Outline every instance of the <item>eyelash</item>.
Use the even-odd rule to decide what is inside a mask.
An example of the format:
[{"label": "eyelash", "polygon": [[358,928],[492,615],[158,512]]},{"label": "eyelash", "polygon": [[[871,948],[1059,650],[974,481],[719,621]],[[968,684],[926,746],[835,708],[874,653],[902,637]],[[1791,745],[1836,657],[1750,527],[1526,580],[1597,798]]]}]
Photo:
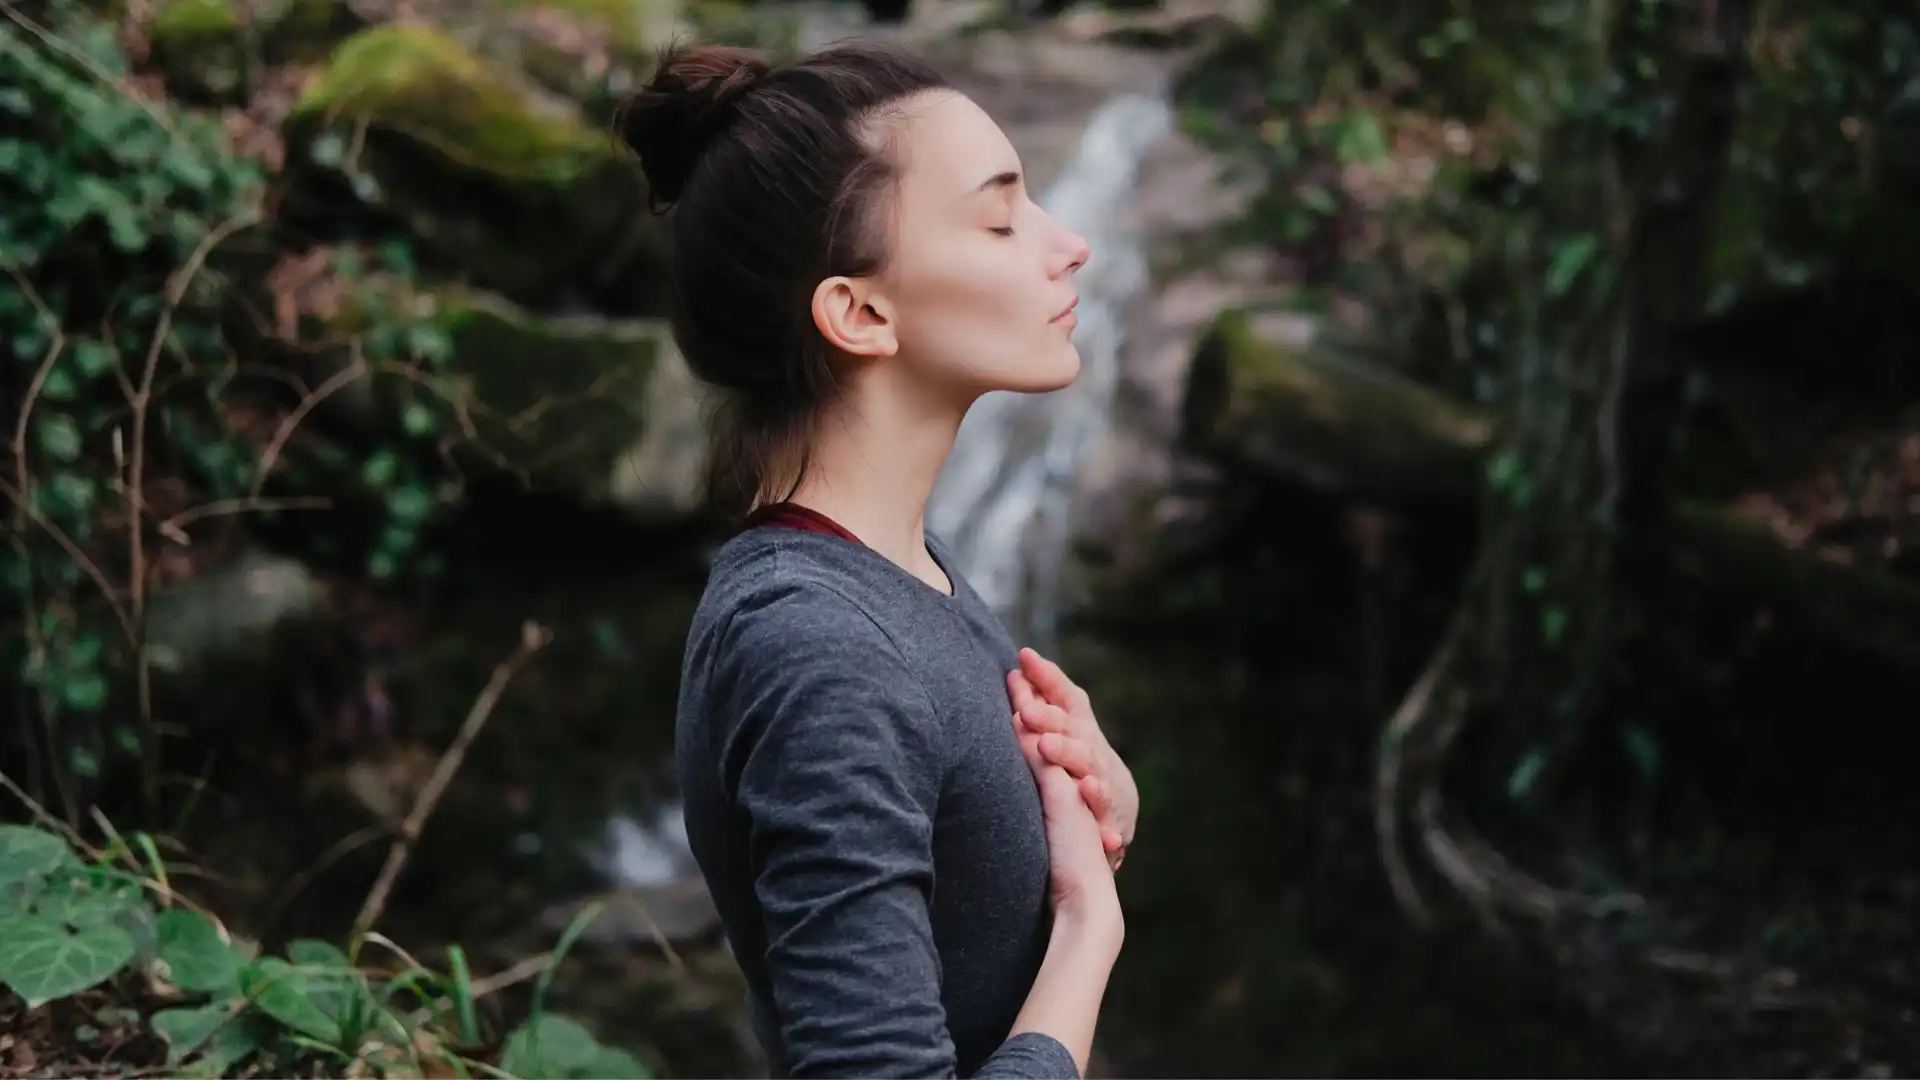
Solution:
[{"label": "eyelash", "polygon": [[1004,237],[1010,237],[1014,235],[1014,229],[1011,226],[1007,227],[992,227],[988,230],[997,235]]}]

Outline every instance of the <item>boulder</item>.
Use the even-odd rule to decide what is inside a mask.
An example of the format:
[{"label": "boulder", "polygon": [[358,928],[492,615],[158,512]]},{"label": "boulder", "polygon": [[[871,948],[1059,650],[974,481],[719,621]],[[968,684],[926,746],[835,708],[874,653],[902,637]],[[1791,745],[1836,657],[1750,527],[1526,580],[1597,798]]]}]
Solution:
[{"label": "boulder", "polygon": [[538,488],[561,491],[598,503],[622,494],[638,496],[622,473],[635,467],[635,449],[653,428],[650,410],[658,410],[669,427],[676,411],[686,412],[677,394],[653,389],[668,334],[661,323],[639,320],[613,320],[589,316],[541,316],[497,297],[469,290],[443,290],[434,296],[435,316],[453,343],[449,367],[476,405],[473,415],[481,444],[479,458],[507,467]]},{"label": "boulder", "polygon": [[609,130],[586,124],[575,106],[437,29],[392,23],[362,31],[343,42],[301,95],[286,123],[291,189],[281,211],[291,223],[325,236],[353,229],[356,209],[377,228],[397,225],[413,237],[426,266],[538,309],[585,307],[618,315],[663,311],[664,228],[647,210],[638,171]]}]

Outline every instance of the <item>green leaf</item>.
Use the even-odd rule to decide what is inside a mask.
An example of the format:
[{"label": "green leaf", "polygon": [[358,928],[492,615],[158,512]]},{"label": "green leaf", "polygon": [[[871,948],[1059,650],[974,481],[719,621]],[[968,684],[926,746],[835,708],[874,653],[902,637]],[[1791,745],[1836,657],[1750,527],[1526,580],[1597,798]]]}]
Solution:
[{"label": "green leaf", "polygon": [[500,1070],[523,1080],[650,1080],[651,1072],[631,1054],[601,1045],[587,1030],[575,1021],[549,1014],[539,1014],[507,1036],[500,1060]]},{"label": "green leaf", "polygon": [[200,1048],[219,1029],[233,1019],[234,1008],[224,1002],[195,1007],[178,1007],[160,1011],[151,1016],[150,1025],[168,1044],[167,1060],[169,1065],[176,1065]]},{"label": "green leaf", "polygon": [[1507,789],[1509,797],[1515,801],[1524,801],[1532,791],[1546,765],[1546,755],[1541,749],[1535,748],[1528,751],[1517,764],[1508,780]]},{"label": "green leaf", "polygon": [[271,1024],[257,1014],[249,1011],[215,1027],[199,1051],[198,1059],[180,1070],[181,1077],[211,1078],[234,1076],[234,1067],[245,1059],[266,1048],[275,1033]]},{"label": "green leaf", "polygon": [[109,922],[73,929],[54,920],[38,916],[17,916],[0,920],[0,983],[11,988],[24,999],[29,1009],[95,986],[123,970],[136,955],[136,943],[129,932]]},{"label": "green leaf", "polygon": [[74,343],[71,350],[76,365],[87,379],[98,378],[109,373],[115,365],[114,355],[109,349],[97,341],[83,340]]},{"label": "green leaf", "polygon": [[1600,248],[1598,238],[1592,234],[1582,234],[1565,241],[1556,251],[1549,267],[1545,285],[1548,295],[1556,297],[1564,295],[1579,275],[1589,264]]},{"label": "green leaf", "polygon": [[77,867],[79,863],[63,838],[40,829],[16,825],[0,825],[0,887],[32,879],[39,879],[59,869]]},{"label": "green leaf", "polygon": [[400,461],[391,451],[380,450],[373,453],[365,462],[361,471],[361,476],[364,482],[373,487],[385,487],[391,484],[398,472]]},{"label": "green leaf", "polygon": [[160,915],[156,929],[158,957],[166,964],[168,981],[185,990],[227,995],[237,992],[245,960],[223,936],[215,923],[204,914],[173,907]]},{"label": "green leaf", "polygon": [[43,451],[56,460],[65,463],[73,462],[81,456],[82,442],[78,427],[70,417],[58,414],[51,414],[40,419],[36,425],[40,445]]},{"label": "green leaf", "polygon": [[33,914],[82,930],[97,925],[114,922],[144,906],[144,897],[139,886],[128,880],[99,871],[81,870],[77,872],[63,872],[48,877],[32,902]]},{"label": "green leaf", "polygon": [[354,970],[345,953],[331,943],[313,939],[299,939],[289,943],[286,948],[287,956],[294,964],[304,967],[343,972]]},{"label": "green leaf", "polygon": [[95,712],[104,706],[109,696],[109,688],[106,680],[100,673],[88,671],[71,675],[60,682],[60,696],[63,703],[69,708],[82,713]]},{"label": "green leaf", "polygon": [[419,402],[411,402],[404,408],[402,415],[402,424],[408,434],[417,437],[423,437],[433,434],[438,426],[437,418],[431,408]]},{"label": "green leaf", "polygon": [[336,1044],[341,1036],[339,1024],[312,999],[310,982],[303,972],[277,957],[264,957],[251,964],[242,972],[242,983],[247,995],[261,1011],[292,1030],[329,1044]]},{"label": "green leaf", "polygon": [[78,395],[78,387],[71,373],[64,366],[56,366],[49,372],[41,387],[41,396],[46,400],[61,403],[71,403]]},{"label": "green leaf", "polygon": [[1622,730],[1622,739],[1642,782],[1650,785],[1658,779],[1661,761],[1661,749],[1658,740],[1647,728],[1637,725],[1631,725]]}]

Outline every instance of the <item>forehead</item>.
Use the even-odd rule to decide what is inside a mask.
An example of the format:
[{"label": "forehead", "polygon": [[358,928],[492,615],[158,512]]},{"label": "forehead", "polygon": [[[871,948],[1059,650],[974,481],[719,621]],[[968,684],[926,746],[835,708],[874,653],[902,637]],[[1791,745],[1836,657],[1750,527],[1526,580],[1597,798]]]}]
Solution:
[{"label": "forehead", "polygon": [[975,102],[957,91],[928,94],[904,107],[894,147],[901,170],[902,187],[917,196],[959,198],[974,192],[982,182],[1002,172],[1018,169],[1018,155],[996,122]]}]

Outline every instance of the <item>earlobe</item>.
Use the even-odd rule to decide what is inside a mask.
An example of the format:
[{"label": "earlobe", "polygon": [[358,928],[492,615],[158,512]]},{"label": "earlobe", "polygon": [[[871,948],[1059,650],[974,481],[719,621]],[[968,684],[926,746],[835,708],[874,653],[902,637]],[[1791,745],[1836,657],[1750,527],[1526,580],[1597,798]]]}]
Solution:
[{"label": "earlobe", "polygon": [[830,345],[847,355],[880,357],[893,355],[899,349],[889,306],[866,281],[844,277],[834,277],[821,282],[814,292],[811,311],[815,326]]}]

